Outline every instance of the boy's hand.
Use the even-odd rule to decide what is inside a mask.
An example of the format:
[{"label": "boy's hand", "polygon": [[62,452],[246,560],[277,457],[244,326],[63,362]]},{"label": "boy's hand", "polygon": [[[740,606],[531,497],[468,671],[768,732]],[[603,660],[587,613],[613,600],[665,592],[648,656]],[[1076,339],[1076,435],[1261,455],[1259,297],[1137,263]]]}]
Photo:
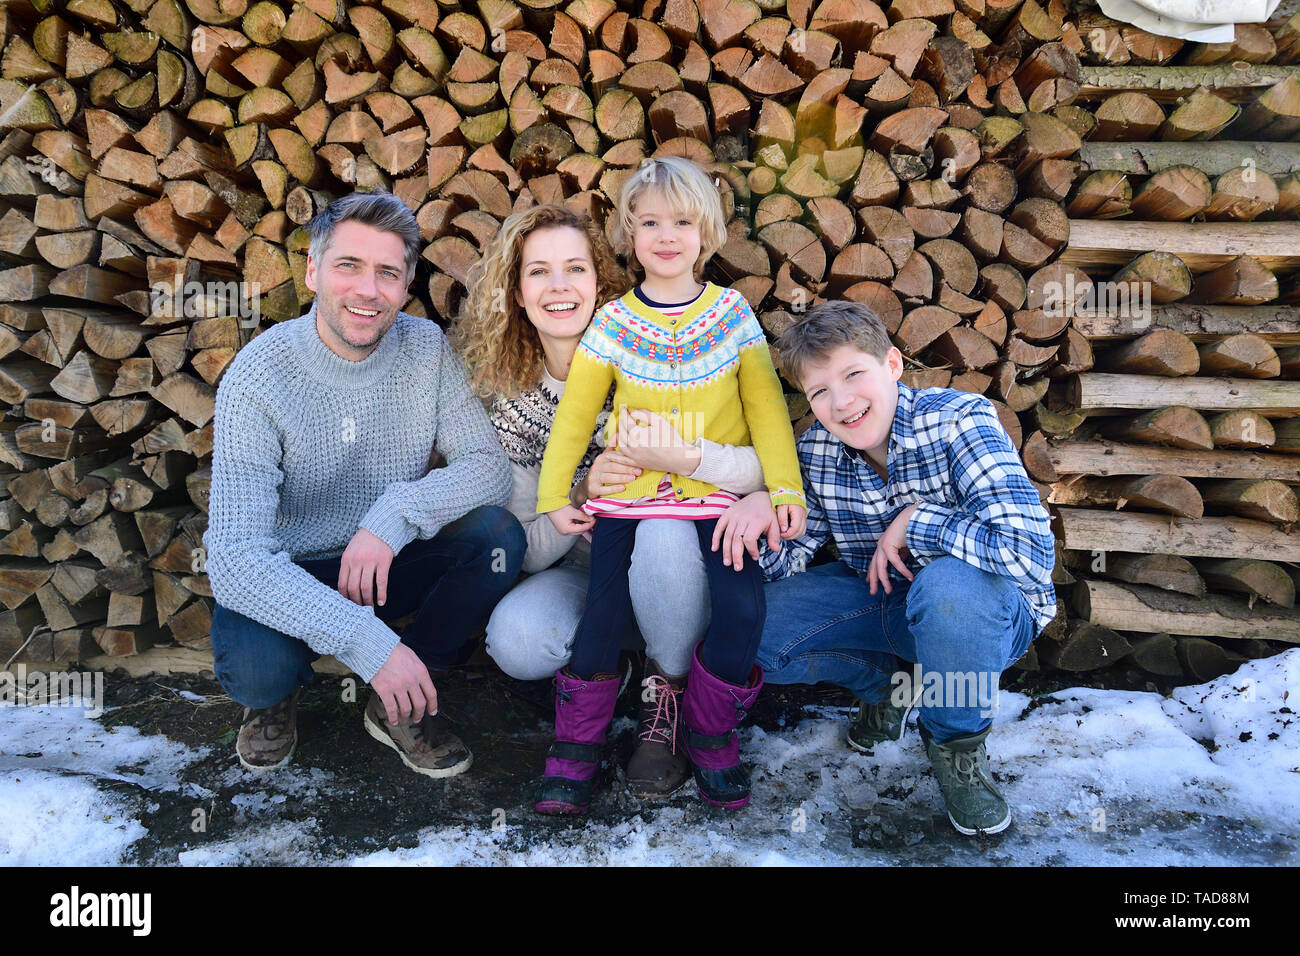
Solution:
[{"label": "boy's hand", "polygon": [[713,537],[712,550],[717,551],[721,542],[724,566],[733,566],[737,572],[742,571],[744,554],[747,549],[752,559],[757,561],[760,555],[758,542],[763,536],[767,536],[769,547],[776,551],[780,549],[780,529],[767,490],[761,490],[747,496],[729,507],[717,521]]},{"label": "boy's hand", "polygon": [[803,506],[793,505],[781,505],[776,508],[776,515],[780,529],[780,537],[784,540],[790,540],[803,534],[806,524],[806,510]]},{"label": "boy's hand", "polygon": [[587,531],[594,527],[595,518],[586,514],[572,505],[567,505],[546,514],[560,534],[571,535],[576,535]]},{"label": "boy's hand", "polygon": [[888,567],[891,563],[909,581],[913,580],[914,576],[905,563],[911,556],[906,544],[906,527],[917,506],[913,503],[898,514],[878,541],[876,550],[872,557],[866,577],[871,595],[876,594],[877,582],[883,587],[886,594],[892,593],[892,589],[888,575]]}]

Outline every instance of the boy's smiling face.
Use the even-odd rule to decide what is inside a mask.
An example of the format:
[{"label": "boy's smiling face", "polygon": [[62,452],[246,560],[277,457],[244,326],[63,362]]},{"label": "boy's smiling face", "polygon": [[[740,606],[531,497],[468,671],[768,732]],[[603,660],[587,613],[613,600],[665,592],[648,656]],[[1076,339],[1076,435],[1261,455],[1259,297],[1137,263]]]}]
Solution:
[{"label": "boy's smiling face", "polygon": [[898,396],[897,383],[903,371],[903,358],[897,348],[891,348],[883,361],[852,345],[842,344],[817,361],[808,361],[801,371],[801,383],[812,410],[823,426],[847,446],[864,451],[872,460],[883,466],[887,463],[888,447]]}]

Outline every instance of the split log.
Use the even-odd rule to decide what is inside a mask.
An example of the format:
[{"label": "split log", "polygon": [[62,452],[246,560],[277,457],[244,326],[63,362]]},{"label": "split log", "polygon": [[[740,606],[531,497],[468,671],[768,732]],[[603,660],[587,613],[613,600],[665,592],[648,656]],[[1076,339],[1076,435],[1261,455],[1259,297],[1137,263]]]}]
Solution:
[{"label": "split log", "polygon": [[1272,447],[1276,441],[1275,431],[1268,419],[1252,411],[1240,410],[1214,416],[1208,423],[1211,438],[1216,448],[1238,448],[1247,449]]},{"label": "split log", "polygon": [[1227,142],[1219,141],[1175,143],[1161,142],[1141,142],[1123,143],[1095,141],[1082,144],[1078,157],[1082,173],[1110,171],[1134,175],[1150,175],[1175,166],[1191,166],[1212,177],[1252,166],[1258,171],[1274,177],[1282,177],[1300,169],[1300,143]]},{"label": "split log", "polygon": [[1067,548],[1088,551],[1119,551],[1213,557],[1254,558],[1260,554],[1268,554],[1270,558],[1295,561],[1300,553],[1300,544],[1294,537],[1266,522],[1236,518],[1205,517],[1193,519],[1132,513],[1126,514],[1077,508],[1059,507],[1057,513],[1063,545]]},{"label": "split log", "polygon": [[1207,592],[1206,584],[1192,562],[1178,556],[1161,554],[1106,554],[1101,555],[1101,573],[1116,580],[1153,587],[1199,597],[1204,596]]},{"label": "split log", "polygon": [[1075,620],[1067,623],[1066,632],[1061,641],[1043,641],[1038,644],[1040,662],[1045,666],[1058,670],[1074,672],[1089,671],[1108,666],[1125,657],[1131,652],[1131,646],[1125,638],[1109,628],[1085,621]]},{"label": "split log", "polygon": [[1174,252],[1194,271],[1216,268],[1242,255],[1251,256],[1266,269],[1288,269],[1300,262],[1300,235],[1293,225],[1281,223],[1207,223],[1201,224],[1138,222],[1119,223],[1071,219],[1069,245],[1061,257],[1063,262],[1086,269],[1104,265],[1122,265],[1140,253],[1155,249]]},{"label": "split log", "polygon": [[1160,677],[1182,678],[1185,673],[1177,653],[1178,642],[1168,634],[1158,633],[1144,636],[1134,641],[1128,660],[1150,674]]},{"label": "split log", "polygon": [[1105,409],[1142,409],[1163,407],[1172,403],[1191,407],[1204,411],[1229,411],[1239,409],[1254,409],[1269,418],[1289,418],[1300,414],[1300,384],[1291,382],[1191,377],[1157,381],[1140,375],[1124,375],[1089,372],[1074,377],[1069,384],[1071,402],[1075,407],[1096,412]]},{"label": "split log", "polygon": [[1107,421],[1103,427],[1103,433],[1112,440],[1129,441],[1195,450],[1209,450],[1214,447],[1210,427],[1202,415],[1190,407],[1170,406],[1129,418]]},{"label": "split log", "polygon": [[1124,91],[1144,92],[1159,102],[1170,103],[1190,95],[1203,88],[1230,102],[1238,102],[1255,97],[1265,90],[1300,72],[1300,67],[1267,65],[1254,65],[1243,68],[1227,65],[1203,66],[1128,67],[1086,66],[1081,68],[1079,96],[1083,100],[1097,99]]},{"label": "split log", "polygon": [[1174,305],[1164,305],[1152,309],[1149,317],[1133,315],[1083,314],[1074,318],[1073,327],[1091,341],[1108,341],[1129,338],[1149,328],[1167,328],[1181,333],[1198,343],[1213,341],[1221,337],[1245,333],[1255,334],[1274,347],[1300,344],[1300,310],[1288,306],[1235,307],[1181,303]]},{"label": "split log", "polygon": [[1242,305],[1257,305],[1278,298],[1278,281],[1273,272],[1251,256],[1243,255],[1197,277],[1193,285],[1192,296],[1195,300],[1209,304]]},{"label": "split log", "polygon": [[1098,506],[1112,506],[1117,510],[1133,507],[1162,512],[1186,518],[1200,518],[1203,513],[1202,498],[1195,486],[1184,478],[1173,476],[1147,476],[1118,478],[1090,478],[1086,477],[1053,483],[1049,504],[1091,507]]},{"label": "split log", "polygon": [[[1095,313],[1102,312],[1113,315],[1135,315],[1141,318],[1149,313],[1152,302],[1162,304],[1178,300],[1188,295],[1192,287],[1191,274],[1184,262],[1175,254],[1159,251],[1151,251],[1138,256],[1115,273],[1107,287],[1109,294],[1106,302],[1095,302],[1091,311]],[[1077,315],[1086,310],[1076,310]]]},{"label": "split log", "polygon": [[1300,462],[1290,455],[1229,451],[1197,452],[1188,450],[1116,444],[1098,441],[1056,441],[1035,434],[1026,442],[1023,456],[1028,472],[1042,482],[1056,481],[1064,474],[1115,475],[1180,475],[1186,477],[1273,479],[1300,485]]},{"label": "split log", "polygon": [[1133,585],[1122,585],[1101,581],[1080,582],[1074,593],[1074,603],[1078,614],[1093,623],[1132,631],[1223,638],[1261,639],[1300,643],[1300,612],[1293,609],[1262,606],[1247,610],[1237,599],[1212,594],[1200,599],[1179,595],[1170,595],[1156,589]]},{"label": "split log", "polygon": [[1249,378],[1277,378],[1281,371],[1281,364],[1275,349],[1260,337],[1249,333],[1243,333],[1200,345],[1198,349],[1202,374]]},{"label": "split log", "polygon": [[1185,336],[1167,329],[1157,329],[1135,340],[1097,354],[1096,367],[1102,371],[1120,373],[1174,377],[1195,375],[1199,369],[1200,361],[1196,346]]},{"label": "split log", "polygon": [[1276,564],[1261,560],[1233,559],[1210,559],[1197,562],[1197,567],[1207,584],[1216,590],[1246,593],[1252,608],[1257,598],[1275,606],[1291,608],[1295,606],[1295,584],[1283,568]]},{"label": "split log", "polygon": [[1300,504],[1293,489],[1280,481],[1268,479],[1234,479],[1222,481],[1202,482],[1201,490],[1207,508],[1215,512],[1235,514],[1261,521],[1290,525],[1300,520]]}]

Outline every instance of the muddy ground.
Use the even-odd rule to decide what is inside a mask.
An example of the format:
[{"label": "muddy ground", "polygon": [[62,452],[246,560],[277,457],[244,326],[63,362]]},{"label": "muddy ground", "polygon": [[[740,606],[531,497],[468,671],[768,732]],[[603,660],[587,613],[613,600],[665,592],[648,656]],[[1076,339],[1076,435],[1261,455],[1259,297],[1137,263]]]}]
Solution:
[{"label": "muddy ground", "polygon": [[[282,828],[296,845],[304,829],[312,834],[311,847],[268,846],[265,860],[249,849],[233,862],[331,862],[373,852],[419,846],[421,832],[435,826],[460,825],[480,830],[508,820],[513,841],[537,843],[582,824],[535,816],[529,799],[550,741],[552,707],[548,682],[519,683],[487,663],[471,663],[439,682],[440,700],[476,756],[472,771],[445,782],[415,775],[364,731],[361,717],[369,691],[364,684],[336,676],[318,675],[299,702],[299,743],[289,772],[254,775],[241,770],[232,747],[243,710],[210,678],[181,675],[132,679],[119,672],[106,680],[106,726],[130,725],[144,734],[161,734],[203,754],[183,772],[179,788],[143,792],[129,784],[100,783],[132,791],[147,835],[133,846],[131,862],[155,866],[184,862],[184,851],[245,840],[252,827]],[[915,863],[942,863],[974,853],[991,863],[1015,863],[1005,835],[972,841],[954,834],[937,804],[929,816],[915,812],[918,778],[908,777],[896,782],[882,780],[877,805],[848,810],[852,845]],[[682,825],[728,826],[725,814],[700,805],[692,785],[666,803],[633,800],[624,790],[621,769],[633,747],[635,685],[621,698],[601,785],[588,818],[612,825],[638,816],[649,823],[668,806],[681,815]],[[807,717],[823,718],[852,703],[847,693],[831,687],[767,687],[750,719],[765,731],[791,730]],[[1010,673],[1003,687],[1043,699],[1057,688],[1080,685],[1079,678],[1051,680],[1038,675]],[[1147,816],[1146,825],[1177,831],[1186,821],[1176,814],[1167,819]],[[1256,843],[1263,834],[1223,832],[1223,840]],[[1035,831],[1034,819],[1016,820],[1022,840]],[[1169,688],[1147,684],[1133,689],[1167,692]]]}]

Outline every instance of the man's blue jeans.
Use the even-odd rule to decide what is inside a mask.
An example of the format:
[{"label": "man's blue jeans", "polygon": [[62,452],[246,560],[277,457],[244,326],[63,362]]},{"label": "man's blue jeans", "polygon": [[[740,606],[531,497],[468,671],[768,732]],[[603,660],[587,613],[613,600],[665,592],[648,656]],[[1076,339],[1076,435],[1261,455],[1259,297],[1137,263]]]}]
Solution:
[{"label": "man's blue jeans", "polygon": [[[817,566],[766,586],[767,616],[758,656],[768,682],[776,684],[830,682],[846,688],[868,703],[902,698],[908,689],[921,694],[919,721],[938,743],[979,732],[991,725],[1000,674],[1024,654],[1038,631],[1027,601],[1012,580],[977,568],[951,556],[942,556],[915,573],[914,581],[871,595],[864,577],[841,561]],[[899,670],[907,674],[907,681],[890,680]]]},{"label": "man's blue jeans", "polygon": [[[462,647],[479,632],[496,603],[513,585],[521,568],[526,544],[522,528],[512,514],[501,507],[480,507],[442,528],[434,538],[413,541],[395,556],[389,571],[387,601],[374,612],[385,623],[415,614],[400,637],[431,670],[455,665]],[[229,695],[244,707],[269,708],[312,679],[311,663],[320,656],[301,640],[275,630],[218,604],[214,611],[211,631],[216,676]],[[342,557],[295,562],[332,590],[336,588]]]}]

